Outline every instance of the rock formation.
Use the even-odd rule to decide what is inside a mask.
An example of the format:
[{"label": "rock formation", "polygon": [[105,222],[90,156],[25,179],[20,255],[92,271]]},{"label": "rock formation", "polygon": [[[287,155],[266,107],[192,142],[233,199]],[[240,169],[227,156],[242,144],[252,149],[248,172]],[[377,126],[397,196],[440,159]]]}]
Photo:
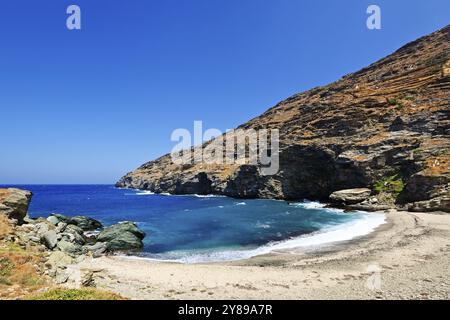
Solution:
[{"label": "rock formation", "polygon": [[110,252],[137,250],[142,249],[145,233],[141,230],[132,222],[124,222],[104,228],[100,222],[92,218],[84,216],[67,217],[61,214],[53,214],[46,218],[31,219],[27,217],[27,211],[32,195],[29,191],[17,189],[0,189],[0,214],[4,215],[13,222],[20,222],[20,228],[23,232],[18,233],[19,240],[25,243],[32,243],[36,245],[42,245],[46,250],[63,252],[73,257],[89,254],[97,256]]},{"label": "rock formation", "polygon": [[329,199],[339,204],[351,204],[360,203],[368,199],[371,194],[371,190],[367,188],[357,188],[353,189],[347,189],[333,192],[330,196]]},{"label": "rock formation", "polygon": [[327,200],[330,194],[338,190],[356,188],[370,188],[374,196],[381,195],[378,200],[392,206],[414,210],[443,210],[449,212],[449,165],[450,151],[449,126],[450,122],[449,79],[450,25],[406,45],[394,53],[363,69],[324,87],[318,87],[284,100],[261,115],[242,125],[239,129],[280,129],[280,172],[271,176],[260,175],[260,167],[248,164],[212,165],[197,163],[190,165],[175,165],[169,154],[147,163],[120,179],[116,186],[177,194],[194,193],[202,194],[211,193],[244,198],[262,198]]},{"label": "rock formation", "polygon": [[18,222],[21,223],[26,216],[28,211],[28,207],[32,196],[32,193],[28,191],[12,188],[6,189],[0,189],[0,214],[6,215],[9,219],[13,219]]}]

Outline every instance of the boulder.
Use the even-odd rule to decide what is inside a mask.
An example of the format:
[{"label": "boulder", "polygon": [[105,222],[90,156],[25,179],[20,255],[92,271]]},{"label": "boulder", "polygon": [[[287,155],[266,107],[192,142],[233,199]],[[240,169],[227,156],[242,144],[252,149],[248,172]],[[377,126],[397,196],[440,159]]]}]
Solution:
[{"label": "boulder", "polygon": [[143,244],[142,240],[137,237],[133,234],[129,232],[126,232],[122,234],[111,240],[106,243],[106,247],[107,251],[113,252],[114,251],[120,251],[139,250],[143,248]]},{"label": "boulder", "polygon": [[72,243],[75,243],[80,245],[84,245],[86,242],[85,238],[81,235],[77,233],[75,233],[63,232],[62,234],[61,232],[62,239],[63,239]]},{"label": "boulder", "polygon": [[44,245],[49,249],[54,249],[56,246],[58,242],[58,237],[57,233],[53,230],[49,230],[42,235],[41,240]]},{"label": "boulder", "polygon": [[44,222],[40,222],[35,224],[35,232],[38,237],[42,238],[44,234],[50,230],[51,230],[55,229],[53,228],[55,227],[46,221]]},{"label": "boulder", "polygon": [[84,233],[83,228],[82,230],[79,226],[68,224],[64,231],[68,233],[73,233],[71,234],[77,233],[75,234],[83,235]]},{"label": "boulder", "polygon": [[354,189],[348,189],[336,191],[332,193],[329,197],[331,201],[336,203],[343,204],[354,204],[362,202],[366,200],[370,197],[371,191],[370,189],[366,188],[356,188]]},{"label": "boulder", "polygon": [[50,268],[56,268],[61,267],[63,268],[73,263],[73,258],[61,251],[53,251],[49,256],[47,260],[46,265],[49,265]]},{"label": "boulder", "polygon": [[55,232],[60,233],[64,232],[68,225],[64,222],[59,222],[56,227],[55,230]]},{"label": "boulder", "polygon": [[126,222],[119,223],[106,228],[98,234],[97,240],[101,242],[106,242],[110,241],[127,232],[132,234],[141,240],[145,237],[146,233],[139,229],[135,223],[126,221]]},{"label": "boulder", "polygon": [[85,231],[89,231],[98,229],[103,227],[103,225],[98,221],[92,218],[84,216],[77,216],[69,219],[68,224],[71,224],[76,226],[80,228]]},{"label": "boulder", "polygon": [[103,227],[103,225],[98,221],[92,218],[86,216],[82,216],[68,217],[61,214],[57,214],[55,213],[50,216],[47,220],[52,222],[56,222],[57,219],[59,221],[55,224],[58,224],[58,222],[63,222],[69,225],[74,225],[80,228],[84,231],[89,231],[98,229]]},{"label": "boulder", "polygon": [[76,256],[79,255],[83,253],[83,249],[81,245],[74,243],[72,243],[66,240],[62,240],[58,242],[57,247],[62,251],[72,256]]},{"label": "boulder", "polygon": [[61,221],[55,216],[52,215],[48,217],[47,220],[49,222],[54,225],[56,225]]},{"label": "boulder", "polygon": [[87,245],[84,247],[86,251],[91,252],[94,258],[99,257],[105,253],[106,253],[107,249],[107,243],[103,242],[98,242],[92,245]]},{"label": "boulder", "polygon": [[69,274],[68,274],[65,272],[57,272],[56,277],[55,275],[55,280],[56,284],[63,284],[67,282],[69,278]]},{"label": "boulder", "polygon": [[16,220],[21,224],[27,215],[29,204],[31,200],[32,194],[30,191],[13,188],[9,188],[7,189],[0,189],[0,214],[4,214],[10,219]]},{"label": "boulder", "polygon": [[137,227],[135,223],[131,222],[124,222],[109,227],[103,230],[98,236],[97,241],[106,243],[106,247],[107,251],[118,251],[137,250],[142,249],[143,245],[142,241],[145,237],[145,233]]}]

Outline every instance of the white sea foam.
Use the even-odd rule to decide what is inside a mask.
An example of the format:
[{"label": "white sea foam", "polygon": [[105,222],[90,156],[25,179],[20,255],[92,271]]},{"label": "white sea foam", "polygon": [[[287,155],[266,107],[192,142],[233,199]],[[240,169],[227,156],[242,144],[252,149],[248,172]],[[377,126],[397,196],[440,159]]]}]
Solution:
[{"label": "white sea foam", "polygon": [[287,240],[269,243],[263,246],[254,249],[244,250],[223,250],[217,249],[213,251],[203,252],[171,252],[162,254],[159,256],[147,257],[143,259],[184,263],[192,264],[193,263],[201,263],[219,261],[229,261],[245,259],[273,252],[286,252],[298,250],[313,250],[328,245],[343,241],[347,241],[359,237],[366,235],[372,232],[379,226],[385,223],[385,218],[384,214],[378,213],[370,213],[358,212],[362,217],[352,221],[342,224],[336,226],[328,227],[316,232]]},{"label": "white sea foam", "polygon": [[149,191],[145,190],[133,189],[133,190],[137,192],[131,193],[126,193],[123,195],[128,196],[134,196],[139,195],[137,196],[146,195],[153,195],[156,193]]},{"label": "white sea foam", "polygon": [[321,209],[325,207],[327,205],[322,203],[313,201],[306,201],[302,202],[296,203],[291,203],[289,204],[290,206],[299,207],[307,209]]},{"label": "white sea foam", "polygon": [[182,194],[176,195],[178,194],[172,194],[167,192],[161,193],[157,193],[143,190],[135,189],[137,193],[127,194],[124,195],[160,195],[165,196],[184,197],[191,197],[206,198],[210,198],[227,197],[223,195],[206,194],[208,195],[190,194]]},{"label": "white sea foam", "polygon": [[200,198],[212,198],[225,197],[227,196],[221,195],[217,195],[211,194],[203,195],[195,194],[192,196]]},{"label": "white sea foam", "polygon": [[137,192],[136,195],[153,195],[156,193],[149,191],[140,191],[142,192]]},{"label": "white sea foam", "polygon": [[327,209],[326,204],[318,202],[312,201],[303,201],[305,202],[292,203],[288,204],[291,206],[314,210],[320,210],[335,213],[344,213],[344,209],[332,208],[328,208]]},{"label": "white sea foam", "polygon": [[246,205],[246,203],[244,202],[238,202],[236,203],[234,204],[239,206],[240,205]]},{"label": "white sea foam", "polygon": [[269,223],[262,223],[258,221],[255,226],[257,227],[255,228],[258,228],[267,229],[271,227]]}]

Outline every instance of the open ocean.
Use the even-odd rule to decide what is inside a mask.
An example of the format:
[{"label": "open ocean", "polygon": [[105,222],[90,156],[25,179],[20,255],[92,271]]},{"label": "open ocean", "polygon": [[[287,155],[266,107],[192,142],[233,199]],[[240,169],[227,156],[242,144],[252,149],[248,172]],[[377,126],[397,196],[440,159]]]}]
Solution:
[{"label": "open ocean", "polygon": [[[106,226],[122,221],[134,221],[147,233],[144,250],[139,256],[152,259],[177,261],[190,263],[199,262],[243,259],[277,250],[286,250],[300,247],[309,249],[333,242],[346,240],[367,234],[384,222],[384,216],[380,214],[357,212],[345,213],[341,210],[323,208],[322,204],[315,202],[290,202],[271,200],[246,200],[215,196],[181,196],[157,195],[149,192],[126,189],[118,189],[110,185],[21,185],[16,187],[31,190],[34,194],[29,211],[31,217],[45,217],[52,213],[59,213],[70,216],[79,215],[87,215],[100,221]],[[10,185],[3,187],[15,187]]]}]

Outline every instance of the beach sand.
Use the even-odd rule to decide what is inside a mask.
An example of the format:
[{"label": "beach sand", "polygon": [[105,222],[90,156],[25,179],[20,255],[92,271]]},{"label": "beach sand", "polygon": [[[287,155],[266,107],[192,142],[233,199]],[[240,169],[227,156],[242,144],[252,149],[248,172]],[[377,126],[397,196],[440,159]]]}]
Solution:
[{"label": "beach sand", "polygon": [[160,262],[114,256],[93,259],[89,258],[78,264],[69,266],[67,270],[71,275],[67,286],[79,287],[82,279],[90,278],[98,288],[115,292],[132,299],[450,299],[450,215],[427,214],[391,211],[386,213],[386,222],[369,235],[348,241],[332,244],[314,251],[294,250],[287,252],[278,252],[241,261],[197,264],[187,264]]}]

